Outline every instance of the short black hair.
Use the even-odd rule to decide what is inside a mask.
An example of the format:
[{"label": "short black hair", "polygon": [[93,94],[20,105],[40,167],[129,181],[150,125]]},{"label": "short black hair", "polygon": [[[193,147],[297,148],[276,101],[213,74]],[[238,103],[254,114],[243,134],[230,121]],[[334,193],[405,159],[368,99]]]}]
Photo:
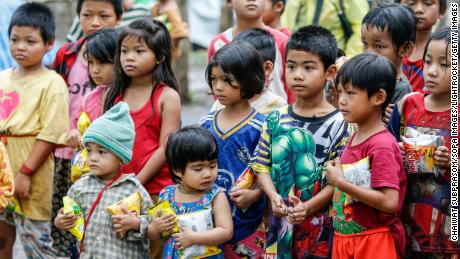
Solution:
[{"label": "short black hair", "polygon": [[218,159],[218,146],[216,141],[209,131],[199,126],[187,126],[170,135],[166,147],[166,158],[168,165],[171,179],[176,183],[180,183],[181,179],[174,173],[175,171],[184,172],[188,163],[200,161],[210,161]]},{"label": "short black hair", "polygon": [[225,74],[232,75],[239,84],[240,85],[241,97],[245,99],[249,99],[262,92],[264,87],[265,77],[263,65],[263,61],[257,50],[253,48],[250,44],[244,42],[238,41],[236,42],[232,42],[224,46],[216,52],[210,61],[206,69],[206,76],[207,82],[212,92],[212,68],[219,66]]},{"label": "short black hair", "polygon": [[14,13],[10,21],[8,29],[8,36],[11,37],[12,28],[15,26],[21,27],[24,26],[29,26],[39,30],[42,38],[45,43],[55,40],[55,20],[54,15],[50,8],[43,4],[35,2],[31,2],[20,5]]},{"label": "short black hair", "polygon": [[[93,1],[97,1],[108,2],[112,4],[114,8],[117,18],[121,18],[123,11],[122,0],[90,0]],[[80,15],[81,9],[84,2],[89,0],[78,0],[77,5],[76,11],[78,16]]]},{"label": "short black hair", "polygon": [[117,48],[118,38],[121,32],[120,28],[106,28],[92,34],[88,36],[86,46],[86,50],[85,55],[90,55],[102,63],[114,63],[116,50]]},{"label": "short black hair", "polygon": [[[427,42],[424,49],[423,56],[424,62],[425,60],[429,44],[434,40],[435,41],[444,41],[446,44],[445,56],[447,57],[451,54],[447,52],[450,44],[451,46],[451,29],[448,27],[444,27],[446,28],[441,28],[434,32],[431,36]],[[458,32],[457,30],[457,34],[458,36]]]},{"label": "short black hair", "polygon": [[270,33],[263,29],[257,28],[252,28],[238,34],[232,41],[240,41],[245,42],[249,44],[256,49],[264,61],[270,61],[275,64],[276,56],[276,47],[275,43],[274,38]]},{"label": "short black hair", "polygon": [[378,4],[371,9],[364,17],[362,23],[368,29],[375,27],[382,32],[386,28],[393,43],[396,47],[395,51],[398,51],[401,46],[408,42],[415,43],[417,19],[413,11],[408,7],[404,5],[391,3],[387,3],[383,4]]},{"label": "short black hair", "polygon": [[[447,1],[445,0],[441,0],[437,1],[439,2],[439,10],[442,11],[446,11],[447,9]],[[395,0],[395,3],[401,3],[401,0]]]},{"label": "short black hair", "polygon": [[302,27],[293,33],[289,39],[286,46],[286,58],[290,50],[295,50],[313,53],[313,54],[318,55],[326,70],[335,63],[337,56],[338,47],[337,46],[337,42],[333,34],[329,30],[322,27],[313,25]]},{"label": "short black hair", "polygon": [[389,60],[384,57],[374,53],[366,52],[353,57],[344,64],[339,70],[334,81],[337,88],[341,84],[343,86],[349,83],[356,88],[367,91],[369,97],[377,93],[382,88],[387,94],[385,102],[383,103],[382,110],[385,110],[386,106],[389,104],[395,90],[396,80],[396,70],[393,64]]}]

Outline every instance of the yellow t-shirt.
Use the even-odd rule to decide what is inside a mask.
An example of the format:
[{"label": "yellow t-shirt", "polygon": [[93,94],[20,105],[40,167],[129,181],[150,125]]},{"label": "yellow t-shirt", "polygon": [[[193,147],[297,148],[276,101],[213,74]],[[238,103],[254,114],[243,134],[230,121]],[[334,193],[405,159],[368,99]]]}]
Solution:
[{"label": "yellow t-shirt", "polygon": [[[55,71],[45,70],[39,73],[18,79],[13,77],[13,69],[8,69],[0,72],[0,136],[6,137],[6,146],[13,172],[16,176],[21,165],[29,156],[37,140],[40,140],[61,145],[65,145],[65,137],[69,128],[69,114],[68,110],[69,96],[65,81]],[[54,164],[54,159],[51,154],[33,175],[29,198],[19,200],[25,217],[35,220],[51,220],[51,204],[53,184]]]}]

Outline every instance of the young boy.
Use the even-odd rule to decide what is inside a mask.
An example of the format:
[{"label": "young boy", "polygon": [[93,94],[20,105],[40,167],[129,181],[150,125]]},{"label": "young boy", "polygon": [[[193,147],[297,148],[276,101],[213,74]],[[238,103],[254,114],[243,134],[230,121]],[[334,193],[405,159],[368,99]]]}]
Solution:
[{"label": "young boy", "polygon": [[[62,46],[57,52],[55,61],[52,66],[64,79],[67,83],[70,96],[70,103],[69,107],[70,117],[70,130],[75,129],[79,115],[79,108],[85,96],[96,88],[89,81],[87,62],[84,55],[87,36],[74,43],[69,43]],[[85,36],[89,35],[104,28],[114,28],[120,19],[122,14],[122,0],[78,0],[76,9]],[[58,210],[62,207],[62,198],[65,194],[70,186],[70,163],[75,146],[66,148],[57,149],[55,153],[56,158],[55,165],[53,203],[53,218],[57,215]],[[67,232],[59,231],[53,226],[52,236],[54,240],[54,246],[60,256],[69,256],[69,251],[76,251],[68,248],[69,244],[74,238]],[[69,134],[68,138],[73,137]]]},{"label": "young boy", "polygon": [[415,47],[410,56],[403,58],[403,64],[402,69],[409,81],[414,92],[424,93],[423,60],[423,51],[429,38],[430,38],[433,27],[441,17],[445,15],[447,8],[447,0],[434,0],[430,1],[422,0],[396,0],[395,2],[409,6],[415,14],[417,18]]},{"label": "young boy", "polygon": [[399,4],[379,4],[369,11],[363,19],[361,30],[361,34],[364,50],[376,53],[390,60],[397,70],[397,81],[394,93],[390,98],[390,104],[383,120],[387,123],[391,114],[393,104],[397,102],[405,95],[412,92],[409,82],[402,71],[402,59],[410,55],[412,51],[415,40],[416,17],[410,9]]},{"label": "young boy", "polygon": [[289,37],[292,33],[291,32],[287,27],[283,27],[281,23],[281,16],[284,11],[285,3],[286,5],[286,0],[266,0],[265,10],[264,11],[262,17],[263,15],[263,20],[264,24],[283,33]]},{"label": "young boy", "polygon": [[[260,113],[266,115],[275,109],[283,106],[287,104],[285,100],[268,89],[268,85],[272,82],[272,74],[273,68],[276,58],[276,49],[273,36],[267,31],[262,29],[254,28],[245,31],[236,36],[233,41],[242,41],[248,43],[256,49],[264,61],[265,81],[265,88],[261,94],[256,94],[250,101],[251,106]],[[221,110],[223,107],[217,99],[211,109],[211,111]]]},{"label": "young boy", "polygon": [[266,30],[273,35],[277,49],[276,50],[276,58],[273,70],[273,79],[268,88],[274,93],[280,96],[290,104],[293,100],[293,96],[286,84],[284,68],[285,68],[285,48],[288,37],[279,31],[264,25],[262,18],[262,14],[264,10],[266,0],[256,0],[252,1],[242,0],[227,0],[227,2],[234,10],[236,17],[235,25],[215,37],[210,44],[208,51],[208,62],[216,51],[233,40],[234,37],[246,30],[252,28],[258,28]]},{"label": "young boy", "polygon": [[[89,166],[91,171],[76,182],[66,194],[80,206],[85,217],[85,233],[80,245],[80,258],[148,258],[148,240],[146,235],[150,219],[147,210],[152,207],[153,203],[148,193],[142,185],[133,174],[122,174],[120,165],[130,163],[132,156],[132,150],[135,136],[134,125],[129,113],[129,106],[122,102],[113,107],[89,126],[82,138],[82,143],[88,151]],[[105,208],[137,192],[141,195],[139,218],[128,211],[123,215],[111,215]],[[54,221],[57,228],[67,230],[73,227],[78,217],[74,215],[64,214],[61,208]],[[117,235],[121,232],[127,232],[126,236],[121,238]]]},{"label": "young boy", "polygon": [[15,238],[16,229],[27,256],[31,258],[56,258],[52,248],[53,241],[50,235],[51,229],[51,204],[54,168],[53,151],[56,146],[64,145],[64,139],[69,126],[68,107],[68,91],[64,81],[58,74],[45,68],[42,64],[43,57],[47,51],[51,50],[55,37],[55,25],[53,13],[48,7],[38,3],[27,3],[20,6],[12,16],[8,30],[10,51],[18,66],[0,73],[1,84],[0,89],[0,139],[5,143],[12,169],[15,175],[15,194],[19,201],[17,205],[22,208],[22,215],[14,214],[14,222],[11,214],[5,213],[0,214],[0,258],[11,258],[12,250]]},{"label": "young boy", "polygon": [[[460,242],[451,240],[451,167],[450,163],[451,149],[451,82],[450,78],[451,72],[451,31],[447,28],[433,33],[424,50],[425,55],[424,76],[429,94],[414,93],[402,99],[396,106],[390,119],[389,128],[398,141],[401,141],[401,136],[405,136],[408,129],[424,134],[435,136],[443,140],[437,146],[424,148],[425,157],[430,158],[439,169],[439,173],[421,171],[419,168],[416,172],[410,164],[413,160],[405,152],[404,160],[407,170],[408,189],[402,213],[402,220],[405,226],[410,243],[409,256],[413,258],[458,258],[460,251]],[[432,148],[430,152],[426,152],[427,148]]]},{"label": "young boy", "polygon": [[335,80],[339,93],[339,107],[347,123],[357,123],[357,130],[348,142],[341,156],[340,161],[329,161],[326,166],[327,170],[326,177],[329,185],[335,187],[333,201],[333,216],[334,236],[332,258],[373,258],[377,250],[380,258],[397,259],[403,255],[405,244],[404,230],[398,216],[400,212],[404,198],[406,187],[406,179],[400,150],[397,143],[383,123],[381,117],[394,91],[394,83],[396,79],[396,72],[394,67],[387,59],[372,53],[365,53],[356,56],[345,63],[339,71]]},{"label": "young boy", "polygon": [[[330,218],[327,214],[327,208],[332,198],[333,188],[324,185],[323,170],[325,161],[337,158],[348,136],[348,126],[341,113],[325,100],[324,89],[326,83],[334,78],[336,71],[335,63],[337,52],[337,44],[333,35],[323,27],[306,26],[293,33],[286,47],[287,55],[286,77],[288,85],[295,96],[295,103],[276,110],[269,114],[263,126],[261,138],[250,166],[257,174],[258,181],[271,201],[273,213],[270,219],[266,250],[268,257],[289,258],[303,258],[315,256],[315,258],[326,258],[329,251],[328,245],[330,226]],[[287,220],[286,204],[288,200],[296,205],[302,201],[302,216]]]}]

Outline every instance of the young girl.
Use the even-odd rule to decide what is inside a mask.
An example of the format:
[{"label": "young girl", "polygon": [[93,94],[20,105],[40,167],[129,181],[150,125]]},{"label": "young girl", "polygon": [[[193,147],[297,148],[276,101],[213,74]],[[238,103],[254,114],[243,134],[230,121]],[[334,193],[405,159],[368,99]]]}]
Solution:
[{"label": "young girl", "polygon": [[[218,246],[231,239],[233,228],[229,204],[222,189],[214,184],[217,177],[217,169],[218,147],[216,141],[210,133],[198,126],[190,126],[182,129],[171,136],[167,145],[166,154],[171,176],[176,184],[168,186],[161,191],[159,199],[168,201],[176,214],[180,215],[205,209],[212,208],[215,229],[210,231],[197,233],[189,229],[184,229],[168,238],[164,246],[163,258],[180,258],[181,250],[193,245],[199,245]],[[159,240],[163,231],[171,232],[174,226],[175,217],[170,214],[153,219],[149,226],[148,233],[150,239],[154,241]],[[222,252],[214,258],[223,258]]]},{"label": "young girl", "polygon": [[[154,205],[146,191],[133,174],[122,174],[121,165],[129,162],[132,157],[132,148],[135,135],[134,124],[129,114],[129,106],[125,103],[119,103],[93,122],[88,128],[82,138],[83,143],[88,152],[90,172],[77,181],[69,190],[67,195],[81,207],[85,219],[84,234],[80,244],[80,258],[146,258],[148,254],[148,242],[146,235],[150,218],[146,210]],[[107,207],[135,193],[139,193],[141,198],[138,216],[125,210],[126,214],[122,215],[112,215],[107,211]],[[64,230],[68,230],[74,226],[78,216],[70,214],[64,214],[61,208],[54,222],[57,228]],[[121,239],[118,234],[123,232],[127,234]]]},{"label": "young girl", "polygon": [[[400,101],[393,112],[389,126],[391,131],[398,141],[405,135],[405,131],[410,128],[424,134],[439,136],[443,139],[444,144],[437,147],[433,157],[435,163],[440,169],[440,174],[421,172],[407,174],[407,193],[401,217],[410,240],[407,241],[411,245],[410,258],[458,258],[460,251],[460,243],[451,241],[450,222],[451,186],[450,177],[451,129],[450,125],[451,117],[451,83],[450,79],[451,71],[451,31],[446,27],[434,33],[428,41],[423,54],[425,87],[430,94],[424,95],[417,93],[408,96]],[[406,164],[409,162],[407,156],[403,156]]]},{"label": "young girl", "polygon": [[220,152],[218,163],[219,170],[216,184],[220,187],[224,188],[229,198],[232,211],[234,225],[239,227],[235,229],[231,241],[225,245],[225,258],[253,257],[255,255],[262,255],[264,250],[265,233],[257,229],[261,226],[265,203],[260,189],[241,190],[230,192],[239,176],[245,171],[259,139],[263,122],[265,117],[251,108],[249,101],[253,96],[260,93],[263,89],[265,79],[262,59],[254,48],[247,43],[239,42],[232,42],[216,52],[209,64],[206,71],[207,80],[212,92],[215,97],[225,108],[212,112],[200,120],[200,125],[210,131],[217,140]]},{"label": "young girl", "polygon": [[[135,125],[136,136],[133,148],[133,159],[129,164],[122,166],[122,173],[135,173],[137,178],[146,188],[155,203],[159,193],[164,187],[173,183],[170,178],[165,158],[164,149],[168,136],[179,128],[181,107],[177,83],[171,67],[171,39],[165,26],[160,22],[147,18],[134,21],[128,25],[120,35],[115,59],[116,79],[114,86],[110,89],[106,99],[105,106],[106,110],[119,101],[127,102],[130,108],[130,113]],[[161,255],[161,244],[156,247],[151,247],[151,258],[156,258]]]},{"label": "young girl", "polygon": [[[89,117],[91,122],[102,115],[104,101],[110,87],[114,82],[114,59],[117,46],[117,42],[119,34],[119,30],[115,29],[104,29],[91,35],[87,39],[85,56],[88,62],[88,66],[89,78],[92,85],[96,86],[95,90],[85,96],[81,105],[78,110],[78,113],[85,112]],[[79,129],[75,128],[69,132],[66,138],[67,145],[73,147],[81,147],[81,135]],[[78,118],[74,118],[73,125],[77,125]]]}]

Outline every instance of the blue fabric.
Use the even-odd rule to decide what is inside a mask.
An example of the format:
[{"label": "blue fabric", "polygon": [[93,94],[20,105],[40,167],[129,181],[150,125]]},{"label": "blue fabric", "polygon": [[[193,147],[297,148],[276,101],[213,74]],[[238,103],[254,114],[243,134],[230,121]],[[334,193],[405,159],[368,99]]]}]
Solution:
[{"label": "blue fabric", "polygon": [[216,121],[220,111],[213,112],[201,119],[200,125],[210,131],[217,141],[219,150],[218,165],[218,176],[216,182],[217,185],[225,190],[231,207],[234,227],[233,237],[231,242],[236,242],[244,239],[256,231],[262,221],[265,204],[265,199],[263,198],[253,204],[246,210],[242,210],[235,207],[228,194],[238,178],[247,168],[259,140],[261,134],[263,122],[265,121],[265,116],[253,110],[251,114],[239,124],[225,133],[219,129]]},{"label": "blue fabric", "polygon": [[[185,203],[176,202],[175,197],[175,192],[178,185],[169,185],[162,190],[159,195],[159,201],[167,200],[176,214],[179,215],[198,211],[209,208],[212,208],[212,203],[217,194],[223,190],[216,185],[213,185],[211,189],[202,196],[201,199],[195,202]],[[175,243],[173,237],[169,237],[166,241],[164,245],[163,254],[163,259],[176,259],[181,257],[177,250],[175,252],[174,247]],[[213,256],[206,258],[223,258],[223,253]]]}]

